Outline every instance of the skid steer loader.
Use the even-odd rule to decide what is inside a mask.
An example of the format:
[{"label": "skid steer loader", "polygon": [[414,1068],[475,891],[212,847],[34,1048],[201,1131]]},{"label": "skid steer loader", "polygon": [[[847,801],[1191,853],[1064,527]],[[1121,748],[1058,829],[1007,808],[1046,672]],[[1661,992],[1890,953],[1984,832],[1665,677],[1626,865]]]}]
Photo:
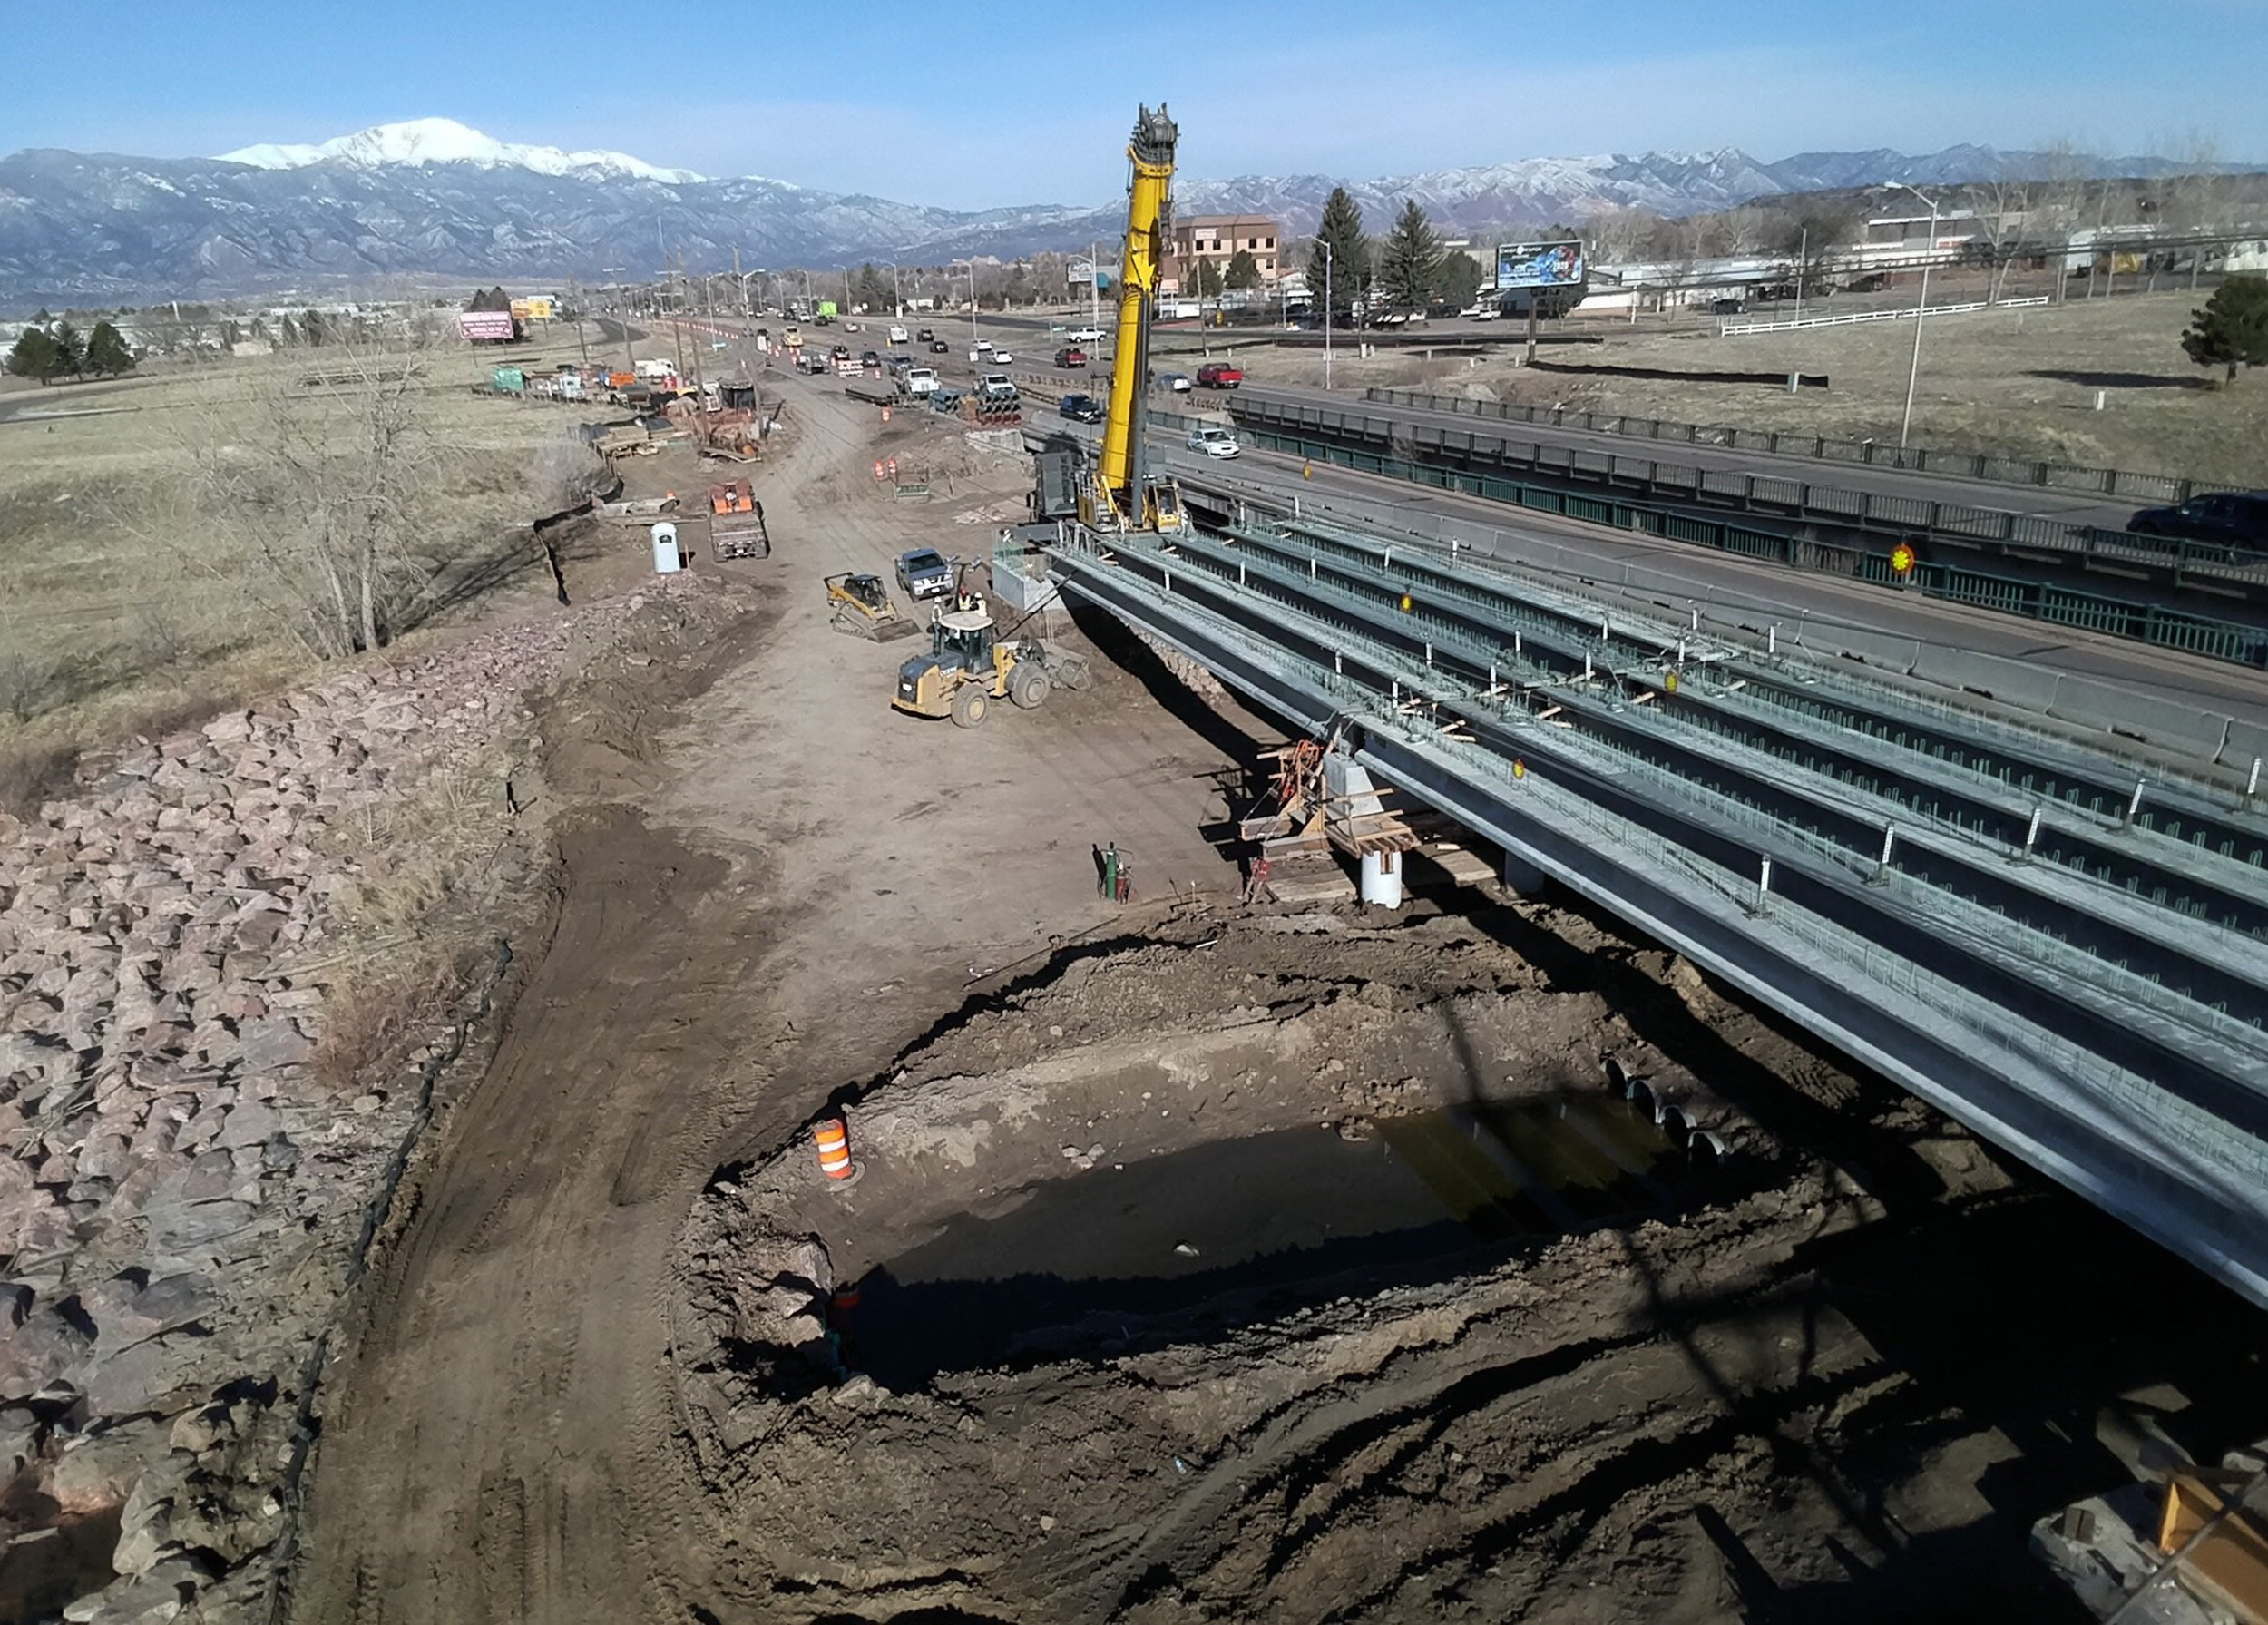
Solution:
[{"label": "skid steer loader", "polygon": [[880,577],[865,573],[842,573],[824,578],[834,630],[871,641],[894,641],[914,635],[920,628],[898,611]]}]

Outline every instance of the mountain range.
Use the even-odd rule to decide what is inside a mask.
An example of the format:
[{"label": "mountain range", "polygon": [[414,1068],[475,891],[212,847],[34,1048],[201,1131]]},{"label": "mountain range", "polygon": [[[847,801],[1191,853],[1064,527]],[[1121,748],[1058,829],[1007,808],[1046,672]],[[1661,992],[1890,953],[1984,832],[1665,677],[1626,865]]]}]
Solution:
[{"label": "mountain range", "polygon": [[[764,177],[709,178],[618,153],[505,143],[450,120],[430,119],[376,127],[317,144],[258,144],[217,158],[155,159],[34,148],[0,159],[0,305],[110,304],[171,298],[348,290],[399,279],[461,279],[513,283],[652,278],[669,253],[697,271],[729,266],[737,245],[747,266],[821,267],[871,259],[935,265],[955,256],[1019,254],[1117,240],[1121,202],[1029,205],[969,211],[821,191]],[[1176,180],[1175,206],[1179,214],[1253,212],[1282,219],[1292,235],[1311,230],[1332,187],[1344,183],[1378,230],[1405,198],[1415,199],[1442,229],[1461,233],[1576,222],[1608,207],[1638,207],[1674,216],[1729,207],[1762,196],[1903,181],[1941,185],[2039,168],[2043,155],[1957,145],[1931,154],[1821,152],[1765,162],[1736,150],[1544,158],[1356,181],[1319,174]],[[2077,159],[2085,173],[2152,176],[2180,167],[2159,158]]]}]

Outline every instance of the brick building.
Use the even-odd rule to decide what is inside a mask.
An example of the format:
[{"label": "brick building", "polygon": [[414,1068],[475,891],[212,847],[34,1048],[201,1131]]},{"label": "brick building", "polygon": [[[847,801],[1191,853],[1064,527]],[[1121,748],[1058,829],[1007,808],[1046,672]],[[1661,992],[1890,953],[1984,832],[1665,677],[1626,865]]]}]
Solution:
[{"label": "brick building", "polygon": [[1279,273],[1279,246],[1283,238],[1282,223],[1272,218],[1257,216],[1196,216],[1174,220],[1167,262],[1161,274],[1165,291],[1178,294],[1189,291],[1194,265],[1200,260],[1210,262],[1215,271],[1225,275],[1228,263],[1239,250],[1250,253],[1264,286],[1274,287]]}]

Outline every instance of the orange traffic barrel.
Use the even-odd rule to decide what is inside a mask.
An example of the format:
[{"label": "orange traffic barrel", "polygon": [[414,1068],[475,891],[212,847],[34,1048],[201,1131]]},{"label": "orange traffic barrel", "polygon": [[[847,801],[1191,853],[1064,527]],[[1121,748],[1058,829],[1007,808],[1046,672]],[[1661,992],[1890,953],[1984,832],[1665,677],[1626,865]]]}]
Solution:
[{"label": "orange traffic barrel", "polygon": [[814,1129],[814,1139],[821,1171],[830,1180],[846,1180],[855,1177],[855,1170],[848,1150],[846,1124],[840,1119],[831,1118],[824,1121]]}]

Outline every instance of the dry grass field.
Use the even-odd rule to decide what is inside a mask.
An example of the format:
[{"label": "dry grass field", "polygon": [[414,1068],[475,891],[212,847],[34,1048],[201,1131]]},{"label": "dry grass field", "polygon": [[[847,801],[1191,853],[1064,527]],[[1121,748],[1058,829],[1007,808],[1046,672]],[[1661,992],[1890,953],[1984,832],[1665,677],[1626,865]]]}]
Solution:
[{"label": "dry grass field", "polygon": [[[2245,485],[2268,485],[2268,380],[2252,375],[2219,389],[2181,353],[2178,338],[2200,297],[2180,290],[2058,306],[1946,316],[1926,326],[1912,429],[1913,444],[2164,473]],[[1500,398],[1673,420],[1897,442],[1913,338],[1910,323],[1887,321],[1776,334],[1717,337],[1715,320],[1696,320],[1690,333],[1624,333],[1608,322],[1591,327],[1603,344],[1544,346],[1545,367],[1529,372],[1506,359],[1420,358],[1394,350],[1334,365],[1335,387],[1423,381],[1447,392],[1479,387]],[[1710,380],[1711,371],[1827,374],[1832,387],[1791,396],[1783,386]],[[1320,382],[1320,359],[1286,354],[1254,363],[1255,379]],[[1602,366],[1642,367],[1686,377],[1637,377],[1579,369]],[[1931,300],[1969,297],[1959,286]]]},{"label": "dry grass field", "polygon": [[[262,402],[299,389],[326,351],[162,369],[114,382],[45,389],[18,386],[0,394],[0,804],[34,798],[84,749],[160,729],[281,682],[309,662],[256,593],[262,524],[257,514],[218,526],[186,494],[200,455],[259,436]],[[405,542],[415,563],[442,574],[402,632],[412,645],[494,592],[549,592],[548,573],[524,527],[535,505],[527,471],[543,446],[572,434],[578,408],[476,396],[490,359],[449,349],[424,355],[417,410],[425,430],[445,453],[436,466],[438,523]],[[546,361],[573,353],[572,337],[543,348]]]}]

